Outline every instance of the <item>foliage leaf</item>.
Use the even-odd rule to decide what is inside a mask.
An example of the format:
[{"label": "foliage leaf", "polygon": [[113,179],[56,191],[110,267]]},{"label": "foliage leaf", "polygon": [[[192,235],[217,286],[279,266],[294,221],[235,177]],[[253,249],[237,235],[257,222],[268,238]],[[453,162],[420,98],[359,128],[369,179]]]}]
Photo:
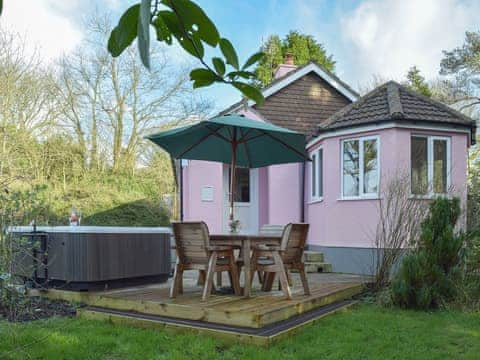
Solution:
[{"label": "foliage leaf", "polygon": [[213,72],[207,69],[202,68],[198,68],[193,70],[190,72],[190,79],[194,81],[193,87],[196,88],[211,85],[217,79],[217,75]]},{"label": "foliage leaf", "polygon": [[239,68],[239,63],[237,54],[233,46],[229,40],[225,38],[221,38],[219,43],[221,51],[225,58],[227,63],[231,65],[236,69],[238,70]]},{"label": "foliage leaf", "polygon": [[156,16],[156,17],[152,23],[152,24],[155,28],[158,41],[163,42],[163,41],[170,45],[172,44],[172,33],[165,23],[162,17],[160,16]]},{"label": "foliage leaf", "polygon": [[193,2],[189,0],[164,0],[163,3],[167,6],[172,9],[179,21],[188,32],[190,34],[196,34],[198,39],[200,39],[211,46],[215,46],[219,43],[220,36],[215,25],[201,8]]},{"label": "foliage leaf", "polygon": [[150,53],[149,49],[150,45],[150,38],[149,34],[150,28],[150,14],[151,0],[142,0],[140,6],[139,16],[138,21],[138,30],[137,28],[138,35],[138,39],[137,43],[140,55],[142,62],[147,69],[150,69]]},{"label": "foliage leaf", "polygon": [[225,70],[226,70],[225,64],[221,58],[215,57],[212,60],[212,62],[214,66],[215,69],[220,76],[222,76],[225,74]]},{"label": "foliage leaf", "polygon": [[227,76],[232,79],[237,77],[241,77],[247,79],[254,78],[255,76],[256,75],[252,72],[246,71],[235,71],[228,73]]},{"label": "foliage leaf", "polygon": [[258,52],[249,57],[243,66],[242,69],[245,69],[256,63],[262,59],[265,55],[263,52]]},{"label": "foliage leaf", "polygon": [[185,50],[193,56],[197,58],[202,59],[204,55],[204,48],[202,43],[200,39],[196,33],[190,34],[190,38],[185,37],[184,31],[182,29],[182,25],[179,21],[178,17],[173,12],[166,10],[159,12],[159,17],[161,17],[165,25],[175,37],[184,50]]},{"label": "foliage leaf", "polygon": [[108,43],[108,50],[113,57],[119,56],[133,41],[137,35],[137,24],[139,16],[140,9],[140,5],[136,4],[131,7],[124,12],[120,19],[118,24],[112,31],[109,38]]},{"label": "foliage leaf", "polygon": [[254,100],[258,105],[260,105],[264,103],[264,98],[261,92],[255,87],[246,83],[238,82],[239,81],[235,81],[231,83],[234,86],[239,90],[247,97],[250,99]]},{"label": "foliage leaf", "polygon": [[0,16],[3,10],[3,0],[0,0]]}]

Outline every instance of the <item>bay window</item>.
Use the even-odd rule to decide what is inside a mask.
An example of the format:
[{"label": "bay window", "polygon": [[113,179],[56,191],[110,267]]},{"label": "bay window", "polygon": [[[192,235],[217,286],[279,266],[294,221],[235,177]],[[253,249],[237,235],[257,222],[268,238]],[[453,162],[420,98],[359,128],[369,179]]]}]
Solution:
[{"label": "bay window", "polygon": [[319,147],[311,156],[312,161],[311,164],[311,201],[319,200],[323,198],[323,149]]},{"label": "bay window", "polygon": [[411,193],[415,195],[447,194],[450,183],[450,139],[445,137],[414,135],[411,138]]},{"label": "bay window", "polygon": [[342,140],[342,185],[342,198],[357,198],[374,196],[378,196],[379,178],[379,141],[378,137],[365,137],[363,138]]}]

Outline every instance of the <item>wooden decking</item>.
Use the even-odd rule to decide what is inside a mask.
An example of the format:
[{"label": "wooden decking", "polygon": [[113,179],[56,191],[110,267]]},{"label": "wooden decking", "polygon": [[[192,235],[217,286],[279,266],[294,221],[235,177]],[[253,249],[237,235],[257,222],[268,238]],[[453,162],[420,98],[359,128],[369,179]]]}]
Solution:
[{"label": "wooden decking", "polygon": [[[239,296],[214,294],[206,301],[201,301],[201,288],[194,285],[193,279],[185,287],[184,294],[174,299],[170,299],[168,295],[168,284],[154,285],[128,288],[98,292],[77,292],[58,290],[49,290],[41,295],[53,298],[78,301],[94,307],[179,319],[198,321],[209,323],[256,329],[294,317],[329,304],[352,298],[363,290],[363,283],[360,277],[323,276],[328,274],[310,274],[309,279],[311,290],[311,295],[305,297],[297,274],[293,274],[294,278],[293,296],[292,300],[287,300],[281,291],[261,292],[258,285],[254,286],[252,297],[247,299]],[[33,291],[32,295],[39,294]]]}]

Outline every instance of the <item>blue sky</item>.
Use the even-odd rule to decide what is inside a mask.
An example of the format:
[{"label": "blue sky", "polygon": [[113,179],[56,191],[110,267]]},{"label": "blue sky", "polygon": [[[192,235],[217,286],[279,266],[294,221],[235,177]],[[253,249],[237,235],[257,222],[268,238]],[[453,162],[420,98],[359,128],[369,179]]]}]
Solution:
[{"label": "blue sky", "polygon": [[[339,13],[351,11],[360,1],[305,1],[301,2],[280,0],[257,1],[253,0],[241,1],[232,1],[229,6],[219,6],[219,1],[210,0],[199,2],[217,25],[222,35],[232,40],[239,53],[240,58],[244,60],[258,49],[261,43],[272,34],[277,34],[282,37],[291,30],[298,30],[310,34],[315,34],[318,41],[324,44],[329,53],[333,54],[337,62],[337,72],[341,72],[345,64],[335,55],[341,52],[335,29],[336,25],[336,19]],[[225,86],[219,85],[208,90],[207,94],[213,94],[218,103],[226,106],[238,99],[238,93]],[[304,21],[307,16],[309,21]],[[221,3],[227,4],[227,0]]]},{"label": "blue sky", "polygon": [[[374,75],[381,78],[401,80],[410,66],[417,65],[428,79],[438,77],[439,63],[444,49],[451,49],[462,44],[466,30],[479,31],[478,15],[480,11],[480,0],[344,0],[340,1],[322,0],[197,0],[214,21],[222,35],[232,40],[243,60],[258,49],[262,40],[273,34],[284,35],[290,30],[298,30],[315,36],[333,56],[337,63],[336,70],[337,75],[356,89],[371,82]],[[94,8],[101,12],[110,12],[116,20],[129,5],[139,0],[37,0],[28,2],[15,0],[5,0],[4,13],[0,19],[1,26],[11,27],[25,35],[31,44],[39,45],[46,62],[51,61],[80,44],[85,32],[83,21]],[[239,99],[239,93],[226,86],[219,85],[202,91],[202,95],[215,101],[216,108],[220,109]],[[172,61],[191,61],[188,56],[174,49],[172,53]]]}]

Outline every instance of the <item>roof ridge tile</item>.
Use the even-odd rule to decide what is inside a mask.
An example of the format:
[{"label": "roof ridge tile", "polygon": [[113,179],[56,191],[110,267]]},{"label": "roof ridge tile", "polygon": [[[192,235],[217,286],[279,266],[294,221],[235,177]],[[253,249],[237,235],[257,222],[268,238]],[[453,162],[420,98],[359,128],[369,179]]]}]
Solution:
[{"label": "roof ridge tile", "polygon": [[392,119],[397,119],[404,118],[403,108],[400,97],[398,84],[392,81],[387,83],[387,100],[389,108],[389,113]]}]

